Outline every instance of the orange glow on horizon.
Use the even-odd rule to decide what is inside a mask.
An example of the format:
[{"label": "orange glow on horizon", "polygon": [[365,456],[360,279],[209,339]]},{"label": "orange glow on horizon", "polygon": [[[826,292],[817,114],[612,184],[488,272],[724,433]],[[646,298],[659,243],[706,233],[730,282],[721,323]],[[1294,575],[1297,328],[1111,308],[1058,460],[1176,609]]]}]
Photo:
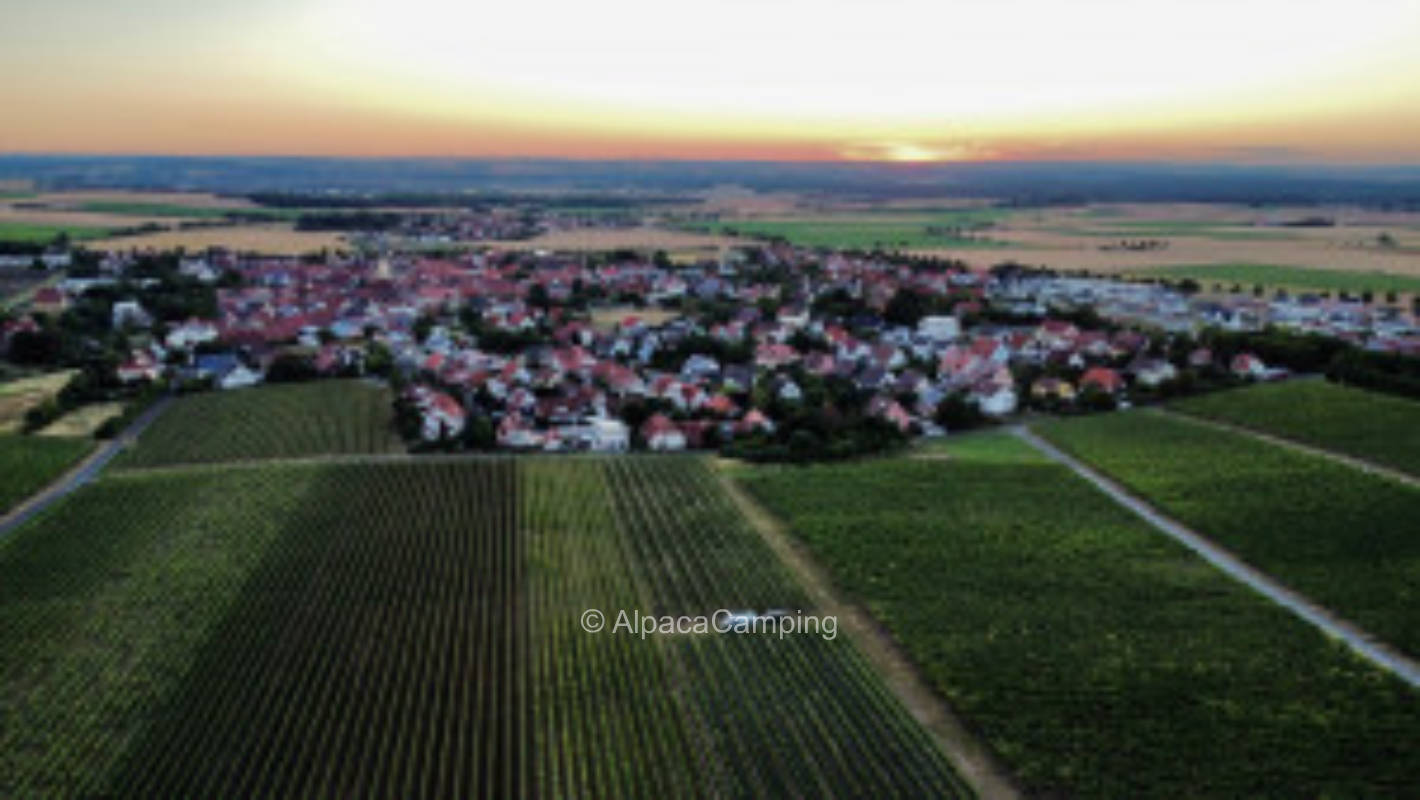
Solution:
[{"label": "orange glow on horizon", "polygon": [[813,161],[1151,160],[1420,162],[1420,1],[1351,0],[1345,12],[1367,24],[1339,26],[1331,3],[1282,0],[1203,0],[1190,4],[1113,0],[1000,0],[943,7],[934,0],[728,0],[688,22],[683,10],[652,0],[611,0],[593,5],[541,0],[491,6],[443,0],[242,0],[218,0],[179,8],[163,0],[133,0],[117,8],[70,0],[21,2],[0,32],[0,103],[13,112],[0,129],[0,151],[289,155],[727,159]]}]

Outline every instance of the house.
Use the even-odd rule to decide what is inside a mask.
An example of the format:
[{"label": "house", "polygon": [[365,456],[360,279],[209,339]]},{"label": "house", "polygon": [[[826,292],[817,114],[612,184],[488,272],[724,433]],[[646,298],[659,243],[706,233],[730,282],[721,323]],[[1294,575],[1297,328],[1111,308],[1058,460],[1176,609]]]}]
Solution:
[{"label": "house", "polygon": [[683,431],[672,421],[663,414],[655,414],[644,422],[640,429],[641,436],[649,450],[658,451],[677,451],[686,449],[686,438]]},{"label": "house", "polygon": [[118,301],[113,304],[111,312],[113,329],[120,329],[125,327],[146,328],[152,325],[152,318],[137,300]]},{"label": "house", "polygon": [[591,449],[600,452],[626,452],[629,448],[629,429],[623,421],[611,418],[599,417],[590,420],[588,442]]},{"label": "house", "polygon": [[30,302],[31,311],[54,315],[60,314],[69,307],[68,296],[61,290],[53,287],[45,287],[37,290],[33,295]]},{"label": "house", "polygon": [[1092,367],[1085,372],[1080,379],[1079,384],[1082,391],[1090,387],[1109,394],[1114,394],[1124,388],[1124,379],[1116,370],[1104,367]]},{"label": "house", "polygon": [[436,391],[423,392],[420,407],[422,414],[421,437],[427,441],[436,441],[442,438],[456,436],[463,431],[466,419],[465,412],[458,402],[444,392]]},{"label": "house", "polygon": [[186,321],[170,330],[164,340],[165,344],[170,348],[179,349],[192,347],[199,344],[215,341],[219,335],[217,327],[213,322],[193,318]]},{"label": "house", "polygon": [[1235,356],[1230,363],[1230,370],[1235,376],[1251,379],[1265,379],[1268,375],[1269,370],[1261,359],[1249,353],[1242,353]]},{"label": "house", "polygon": [[162,367],[147,351],[135,350],[127,361],[117,367],[117,376],[120,381],[126,384],[146,380],[155,380],[161,375]]},{"label": "house", "polygon": [[543,439],[519,413],[513,412],[504,417],[497,428],[496,437],[499,446],[507,448],[520,449],[529,449],[541,446]]},{"label": "house", "polygon": [[1137,362],[1131,367],[1135,379],[1139,384],[1150,387],[1155,387],[1165,382],[1172,380],[1177,377],[1177,370],[1169,361],[1162,359],[1147,359]]},{"label": "house", "polygon": [[1018,399],[1013,386],[1009,383],[1004,383],[992,380],[983,383],[972,389],[970,396],[977,404],[982,414],[992,417],[1003,417],[1016,412],[1018,405]]},{"label": "house", "polygon": [[949,341],[960,336],[961,331],[958,319],[952,316],[939,315],[935,316],[925,316],[920,319],[917,326],[917,332],[928,339],[939,342]]},{"label": "house", "polygon": [[232,353],[205,354],[198,357],[192,371],[198,378],[210,378],[220,389],[233,389],[253,385],[261,381],[262,375],[259,371],[251,369]]}]

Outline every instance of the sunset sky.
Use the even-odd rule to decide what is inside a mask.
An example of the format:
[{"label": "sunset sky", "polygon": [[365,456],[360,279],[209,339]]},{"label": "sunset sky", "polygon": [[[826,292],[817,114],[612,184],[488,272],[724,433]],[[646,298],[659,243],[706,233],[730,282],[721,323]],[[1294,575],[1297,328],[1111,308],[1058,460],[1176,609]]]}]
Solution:
[{"label": "sunset sky", "polygon": [[479,0],[17,0],[7,5],[0,33],[0,152],[627,157],[833,160],[1152,159],[1257,162],[1420,163],[1420,0],[1191,0],[722,0],[712,3],[636,0],[483,2]]}]

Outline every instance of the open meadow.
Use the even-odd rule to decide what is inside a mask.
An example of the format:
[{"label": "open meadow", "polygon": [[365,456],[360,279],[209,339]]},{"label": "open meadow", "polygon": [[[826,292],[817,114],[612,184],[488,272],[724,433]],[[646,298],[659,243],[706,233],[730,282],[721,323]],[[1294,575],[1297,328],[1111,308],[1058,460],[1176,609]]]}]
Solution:
[{"label": "open meadow", "polygon": [[1313,601],[1333,611],[1404,653],[1420,656],[1420,490],[1336,462],[1188,420],[1149,412],[1132,412],[1050,422],[1038,426],[1041,435],[1131,489],[1151,504]]},{"label": "open meadow", "polygon": [[1005,434],[982,434],[947,443],[946,458],[890,459],[799,468],[744,467],[736,475],[827,567],[836,583],[873,613],[903,645],[931,683],[1017,774],[1030,795],[1077,798],[1379,796],[1407,793],[1420,777],[1420,753],[1402,743],[1420,735],[1420,712],[1409,689],[1156,532],[1073,474]]}]

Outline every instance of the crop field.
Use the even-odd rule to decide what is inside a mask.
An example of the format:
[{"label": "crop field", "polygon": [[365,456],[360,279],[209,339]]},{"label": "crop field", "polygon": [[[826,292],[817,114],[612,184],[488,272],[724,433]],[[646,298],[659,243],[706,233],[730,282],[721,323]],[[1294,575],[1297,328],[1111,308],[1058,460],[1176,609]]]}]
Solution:
[{"label": "crop field", "polygon": [[237,215],[245,217],[275,220],[292,219],[302,213],[300,209],[264,209],[244,205],[224,206],[205,204],[192,205],[181,203],[159,202],[139,200],[89,200],[76,205],[77,210],[84,212],[146,217],[189,219],[222,219]]},{"label": "crop field", "polygon": [[76,371],[71,369],[24,377],[0,383],[0,433],[10,433],[18,431],[22,426],[25,414],[31,408],[55,396],[68,382]]},{"label": "crop field", "polygon": [[[313,488],[315,469],[284,468],[181,475],[145,475],[101,479],[0,542],[0,698],[0,797],[91,796],[113,794],[124,754],[138,741],[155,709],[171,698],[210,634],[227,614],[246,578]],[[172,751],[189,752],[184,742]]]},{"label": "crop field", "polygon": [[900,459],[794,468],[752,467],[737,473],[753,494],[782,517],[828,568],[839,586],[862,602],[900,641],[927,678],[1015,772],[1032,795],[1089,798],[1154,797],[1354,797],[1408,794],[1420,779],[1420,751],[1407,745],[1420,734],[1420,710],[1409,687],[1376,670],[1140,522],[1073,474],[1005,435],[979,435],[947,448],[948,460]]},{"label": "crop field", "polygon": [[861,214],[840,217],[827,215],[823,217],[804,219],[726,221],[715,225],[713,231],[722,234],[736,233],[742,237],[784,238],[794,244],[812,247],[871,249],[925,248],[932,247],[987,248],[1003,247],[1007,244],[994,238],[988,227],[1005,213],[986,210],[963,210],[924,216],[917,215],[895,216]]},{"label": "crop field", "polygon": [[[694,459],[485,459],[331,465],[305,464],[117,474],[89,487],[0,546],[0,763],[0,795],[566,797],[814,796],[934,797],[966,794],[938,751],[843,638],[717,634],[642,636],[612,629],[618,607],[650,614],[709,614],[719,607],[808,609],[796,585],[726,498],[704,462]],[[588,634],[579,623],[587,607],[607,612],[607,630]]]},{"label": "crop field", "polygon": [[59,224],[37,223],[7,220],[0,220],[0,241],[11,242],[47,244],[64,234],[74,241],[85,241],[103,238],[112,232],[109,228],[75,224]]},{"label": "crop field", "polygon": [[[1007,260],[1065,270],[1082,270],[1110,274],[1148,275],[1156,268],[1191,268],[1236,265],[1266,265],[1274,268],[1266,278],[1293,281],[1301,288],[1337,288],[1348,280],[1333,273],[1357,273],[1364,276],[1356,289],[1384,290],[1380,276],[1396,276],[1388,280],[1420,278],[1420,213],[1384,212],[1344,208],[1288,207],[1255,208],[1215,204],[1118,203],[1044,209],[1019,209],[998,220],[988,235],[1010,245],[987,250],[927,244],[912,247],[913,252],[959,258],[981,269]],[[1314,215],[1335,219],[1335,227],[1287,227],[1280,223]],[[1120,241],[1138,241],[1146,238],[1164,242],[1163,248],[1133,250],[1116,247]],[[1382,233],[1392,238],[1393,246],[1380,246]],[[1317,270],[1323,274],[1308,278],[1308,270]]]},{"label": "crop field", "polygon": [[295,255],[317,252],[323,249],[338,250],[351,250],[342,233],[320,231],[295,231],[290,224],[257,224],[223,225],[164,231],[127,236],[98,239],[89,243],[90,247],[102,250],[154,249],[158,250],[182,248],[193,250],[220,247],[243,253]]},{"label": "crop field", "polygon": [[1264,384],[1180,400],[1171,405],[1178,411],[1258,430],[1380,464],[1420,476],[1420,402],[1322,381],[1291,381]]},{"label": "crop field", "polygon": [[1043,436],[1122,483],[1164,512],[1218,543],[1301,594],[1359,625],[1362,629],[1410,655],[1420,652],[1420,491],[1341,464],[1229,432],[1154,413],[1126,413],[1056,422],[1039,426]]},{"label": "crop field", "polygon": [[1177,265],[1141,270],[1137,274],[1145,277],[1190,278],[1207,287],[1214,283],[1229,285],[1239,284],[1248,290],[1257,284],[1273,289],[1280,288],[1326,291],[1415,293],[1420,290],[1420,275],[1407,275],[1390,273],[1307,268],[1267,264],[1233,263]]},{"label": "crop field", "polygon": [[181,398],[161,416],[120,459],[123,467],[150,467],[176,464],[331,455],[403,452],[403,446],[393,428],[392,398],[386,387],[357,380],[341,380],[291,384],[275,384],[237,390],[206,392]]},{"label": "crop field", "polygon": [[525,240],[491,241],[466,243],[473,247],[488,247],[511,250],[586,251],[592,252],[622,249],[638,250],[695,251],[702,257],[713,256],[720,248],[737,244],[732,237],[650,227],[631,228],[589,228],[556,230]]},{"label": "crop field", "polygon": [[93,449],[95,443],[86,439],[0,434],[0,516],[17,504],[51,482]]}]

